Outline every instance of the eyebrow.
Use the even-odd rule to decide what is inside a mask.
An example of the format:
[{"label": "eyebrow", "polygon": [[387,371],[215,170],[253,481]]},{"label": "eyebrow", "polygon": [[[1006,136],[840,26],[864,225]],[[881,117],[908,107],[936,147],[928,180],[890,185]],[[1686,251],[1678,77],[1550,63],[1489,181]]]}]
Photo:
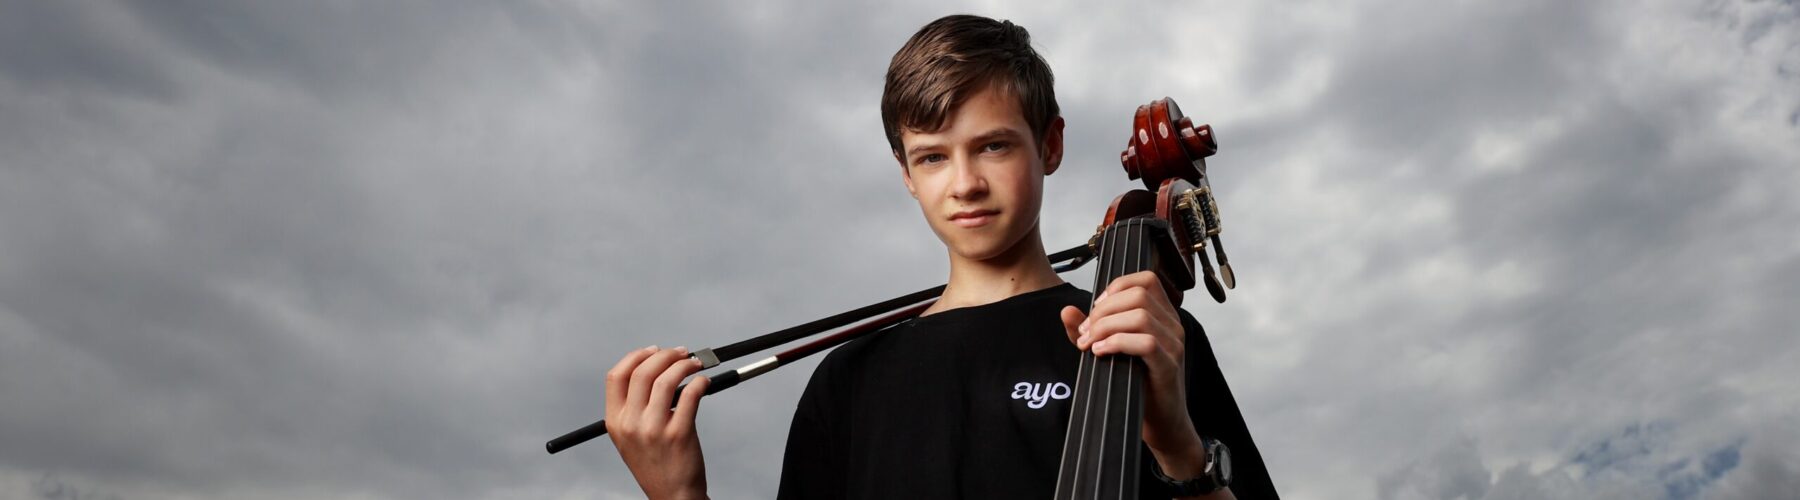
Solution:
[{"label": "eyebrow", "polygon": [[1011,138],[1016,139],[1020,137],[1019,133],[1011,128],[1001,127],[985,132],[974,137],[970,142],[980,143],[1001,138]]},{"label": "eyebrow", "polygon": [[921,153],[940,147],[938,144],[926,144],[924,145],[919,145],[908,149],[904,157],[910,160],[910,159]]},{"label": "eyebrow", "polygon": [[[1018,139],[1022,136],[1018,131],[1007,127],[999,127],[974,136],[969,142],[977,143],[981,143],[1001,138],[1007,138]],[[906,151],[905,158],[911,159],[917,154],[941,147],[941,144],[924,144],[910,148]]]}]

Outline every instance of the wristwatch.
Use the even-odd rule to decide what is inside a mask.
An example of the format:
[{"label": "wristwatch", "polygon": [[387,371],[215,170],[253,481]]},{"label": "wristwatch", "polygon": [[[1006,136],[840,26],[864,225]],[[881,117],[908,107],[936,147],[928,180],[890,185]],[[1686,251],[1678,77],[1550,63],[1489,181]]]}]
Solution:
[{"label": "wristwatch", "polygon": [[1213,493],[1230,485],[1232,470],[1229,449],[1217,439],[1202,438],[1206,459],[1201,475],[1191,479],[1178,481],[1170,478],[1161,470],[1160,466],[1151,467],[1153,475],[1168,488],[1173,496],[1186,497]]}]

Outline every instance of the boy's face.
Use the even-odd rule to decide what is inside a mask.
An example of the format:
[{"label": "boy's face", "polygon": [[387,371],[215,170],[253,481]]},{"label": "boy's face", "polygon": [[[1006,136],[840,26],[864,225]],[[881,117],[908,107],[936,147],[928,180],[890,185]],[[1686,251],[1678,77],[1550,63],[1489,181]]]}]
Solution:
[{"label": "boy's face", "polygon": [[1037,143],[1015,97],[990,85],[953,111],[942,130],[928,133],[908,131],[901,132],[903,174],[907,188],[918,201],[928,224],[950,251],[959,256],[981,262],[1004,254],[1035,230],[1041,205],[1043,178],[1056,170],[1062,155],[1062,119],[1058,116],[1047,128],[1044,141]]}]

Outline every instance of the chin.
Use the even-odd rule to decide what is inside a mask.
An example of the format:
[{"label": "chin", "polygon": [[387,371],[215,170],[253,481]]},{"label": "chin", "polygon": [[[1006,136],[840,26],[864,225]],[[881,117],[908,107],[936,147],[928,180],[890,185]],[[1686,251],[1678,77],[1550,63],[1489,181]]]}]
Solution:
[{"label": "chin", "polygon": [[973,246],[953,247],[952,251],[965,259],[976,261],[986,261],[1004,254],[1007,249],[996,245],[982,245],[978,246]]},{"label": "chin", "polygon": [[976,261],[987,261],[1004,255],[1023,242],[1030,230],[1025,230],[1016,235],[992,234],[978,234],[964,235],[961,241],[951,242],[944,238],[951,252],[965,259]]}]

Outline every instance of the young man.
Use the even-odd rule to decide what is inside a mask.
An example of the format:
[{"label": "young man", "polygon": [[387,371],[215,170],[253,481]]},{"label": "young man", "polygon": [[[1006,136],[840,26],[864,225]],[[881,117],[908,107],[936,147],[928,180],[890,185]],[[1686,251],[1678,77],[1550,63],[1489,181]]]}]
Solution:
[{"label": "young man", "polygon": [[[918,318],[836,349],[817,367],[797,408],[789,436],[780,491],[781,498],[1050,498],[1054,491],[1080,351],[1138,356],[1147,366],[1142,437],[1149,454],[1141,490],[1147,498],[1188,491],[1198,498],[1274,498],[1275,492],[1198,322],[1171,304],[1152,273],[1130,274],[1108,285],[1088,315],[1089,293],[1063,282],[1051,269],[1038,229],[1043,179],[1058,169],[1063,155],[1063,127],[1047,64],[1033,51],[1024,28],[980,16],[945,16],[921,28],[892,59],[881,104],[884,126],[904,183],[949,254],[950,276],[941,298]],[[693,418],[708,381],[698,377],[678,396],[673,388],[699,368],[683,348],[662,350],[652,347],[629,353],[607,375],[608,434],[648,497],[655,498],[705,498],[707,482]],[[1216,488],[1218,449],[1229,449],[1230,487]]]}]

